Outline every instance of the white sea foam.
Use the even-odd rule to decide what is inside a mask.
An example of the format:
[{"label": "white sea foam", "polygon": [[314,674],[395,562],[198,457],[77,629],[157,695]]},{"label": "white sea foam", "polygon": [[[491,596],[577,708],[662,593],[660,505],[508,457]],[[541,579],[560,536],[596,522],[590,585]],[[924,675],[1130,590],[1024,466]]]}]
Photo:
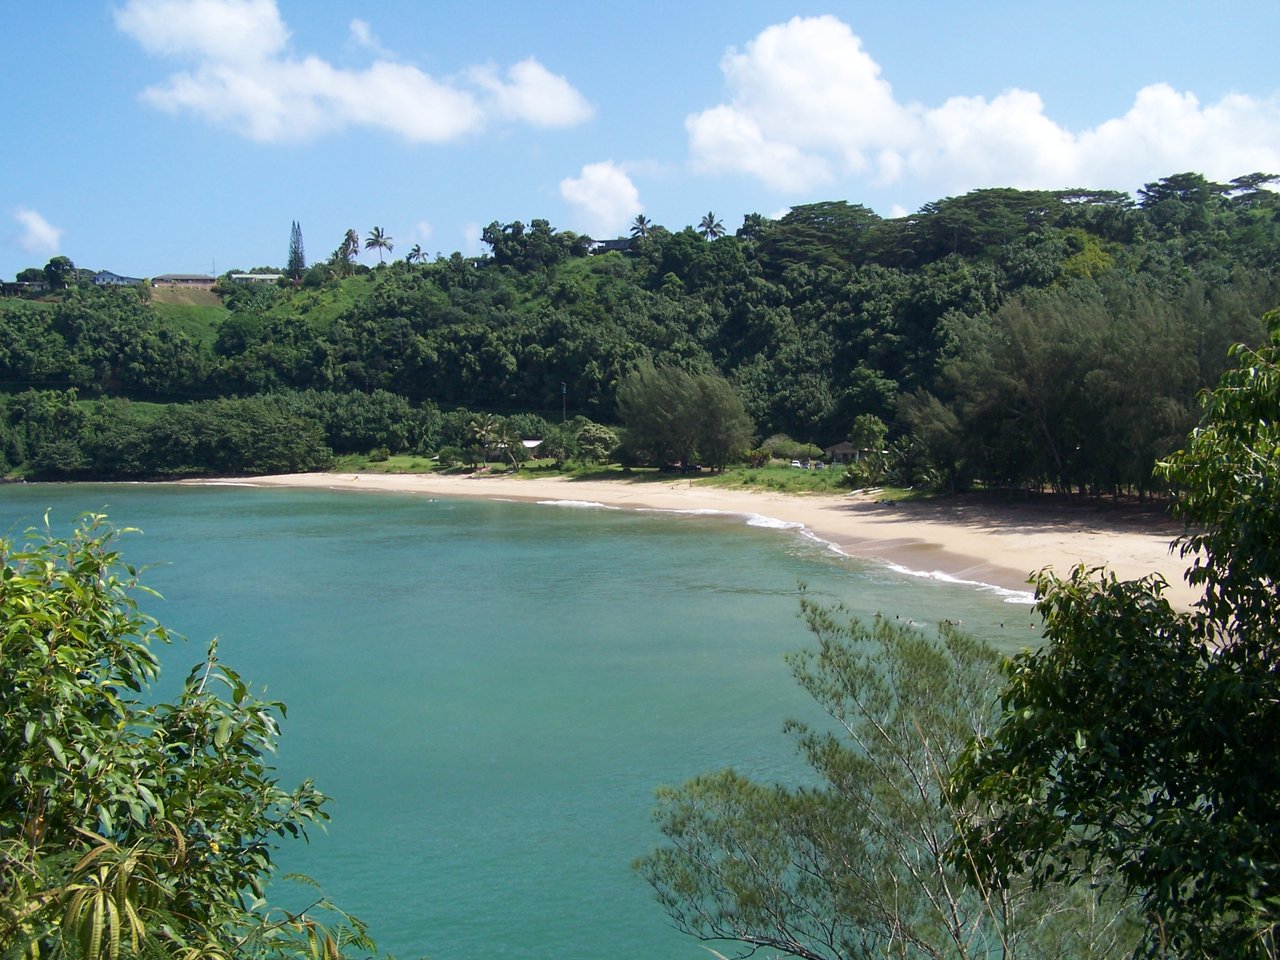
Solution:
[{"label": "white sea foam", "polygon": [[536,502],[542,505],[547,505],[586,509],[616,510],[621,508],[604,504],[599,502],[579,500],[567,500],[556,499],[552,500],[541,500]]},{"label": "white sea foam", "polygon": [[1005,603],[1031,605],[1036,601],[1033,591],[1014,590],[975,580],[965,579],[940,571],[926,571],[913,569],[890,561],[879,561],[885,566],[895,572],[906,576],[971,587],[990,593],[1002,598]]},{"label": "white sea foam", "polygon": [[[799,531],[801,535],[825,547],[840,556],[872,561],[900,575],[968,587],[1000,597],[1005,603],[1030,605],[1035,602],[1034,592],[1010,589],[981,581],[962,578],[942,571],[926,571],[913,569],[891,561],[877,558],[853,558],[833,542],[817,535],[801,522],[789,521],[754,513],[747,513],[709,508],[641,508],[641,512],[650,512],[690,516],[723,516],[743,518],[747,525],[760,528]],[[611,509],[621,509],[587,501],[539,501],[550,504]]]},{"label": "white sea foam", "polygon": [[[914,569],[895,562],[875,557],[874,562],[900,575],[969,587],[1000,597],[1005,603],[1031,605],[1036,601],[1032,591],[1010,589],[982,581],[962,578],[942,571],[927,571]],[[802,532],[806,537],[825,546],[833,552],[846,557],[850,556],[835,543],[815,535],[811,530],[804,528]]]},{"label": "white sea foam", "polygon": [[785,521],[759,514],[724,510],[712,508],[642,508],[642,512],[653,512],[676,515],[691,516],[721,516],[741,518],[750,526],[774,529],[804,529],[804,524],[797,522]]},{"label": "white sea foam", "polygon": [[786,521],[771,517],[758,514],[747,514],[747,522],[749,526],[774,529],[795,529],[806,530],[803,523],[791,521]]}]

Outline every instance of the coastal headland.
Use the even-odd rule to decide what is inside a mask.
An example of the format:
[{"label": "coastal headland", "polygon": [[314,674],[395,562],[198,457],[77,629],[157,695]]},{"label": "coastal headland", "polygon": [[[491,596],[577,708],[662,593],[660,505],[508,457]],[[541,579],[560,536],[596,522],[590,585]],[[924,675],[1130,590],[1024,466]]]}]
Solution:
[{"label": "coastal headland", "polygon": [[1187,563],[1172,546],[1182,526],[1155,514],[1082,505],[956,500],[881,502],[872,495],[796,495],[712,487],[673,477],[664,481],[595,480],[423,474],[310,473],[257,477],[225,482],[259,486],[313,487],[339,490],[413,493],[447,498],[462,497],[535,502],[578,502],[618,508],[730,514],[770,519],[788,527],[800,529],[847,555],[894,565],[918,575],[937,576],[1016,591],[1029,591],[1028,578],[1046,566],[1064,577],[1078,563],[1090,568],[1104,566],[1123,580],[1159,572],[1168,583],[1166,596],[1176,607],[1189,608],[1197,596],[1184,580]]}]

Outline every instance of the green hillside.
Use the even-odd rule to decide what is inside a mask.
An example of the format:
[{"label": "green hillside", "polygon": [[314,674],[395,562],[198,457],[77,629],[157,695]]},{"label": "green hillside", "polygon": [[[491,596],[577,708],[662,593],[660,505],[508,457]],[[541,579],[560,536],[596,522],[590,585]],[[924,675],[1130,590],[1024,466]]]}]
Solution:
[{"label": "green hillside", "polygon": [[[211,349],[216,339],[219,327],[230,313],[215,294],[209,294],[217,303],[201,305],[171,303],[157,299],[153,304],[154,313],[161,322],[195,341],[205,350]],[[182,291],[189,293],[196,293],[204,291]]]},{"label": "green hillside", "polygon": [[[1247,175],[1222,185],[1188,172],[1143,185],[1133,196],[1113,191],[988,189],[935,201],[910,216],[886,219],[855,203],[836,201],[798,206],[776,221],[748,213],[734,234],[637,222],[627,249],[599,253],[589,239],[540,221],[489,224],[482,236],[489,254],[361,267],[340,254],[310,266],[297,287],[219,283],[221,305],[144,301],[135,291],[74,288],[55,295],[50,305],[0,305],[0,380],[11,393],[28,387],[75,386],[80,397],[182,402],[306,394],[306,414],[326,421],[330,447],[351,449],[357,434],[394,453],[405,434],[378,440],[365,428],[337,430],[337,402],[313,398],[385,395],[417,411],[466,410],[521,420],[525,433],[567,414],[618,427],[617,388],[627,374],[644,363],[727,380],[755,427],[757,443],[780,434],[822,448],[860,433],[877,439],[887,472],[904,485],[1150,492],[1154,460],[1168,453],[1196,422],[1196,393],[1218,380],[1233,342],[1260,343],[1266,334],[1261,315],[1280,302],[1280,203],[1271,175]],[[414,454],[474,442],[445,416],[436,428],[415,427]],[[13,441],[6,462],[22,463],[21,443]]]},{"label": "green hillside", "polygon": [[151,295],[153,302],[158,305],[200,307],[220,307],[222,302],[218,294],[208,289],[177,286],[162,286],[151,287]]}]

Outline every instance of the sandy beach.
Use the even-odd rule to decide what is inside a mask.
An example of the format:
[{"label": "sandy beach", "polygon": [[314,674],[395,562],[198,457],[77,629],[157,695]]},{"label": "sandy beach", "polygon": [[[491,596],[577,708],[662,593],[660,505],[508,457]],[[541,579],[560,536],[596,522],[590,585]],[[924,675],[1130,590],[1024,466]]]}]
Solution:
[{"label": "sandy beach", "polygon": [[404,492],[440,497],[471,497],[525,501],[575,501],[621,508],[719,512],[768,518],[803,529],[848,555],[893,564],[909,571],[1027,592],[1029,575],[1047,566],[1064,575],[1079,562],[1089,567],[1105,565],[1123,580],[1161,572],[1170,585],[1166,595],[1177,607],[1190,607],[1195,595],[1184,581],[1185,562],[1170,549],[1180,525],[1148,514],[1090,506],[1066,508],[1027,504],[995,504],[961,500],[917,503],[881,503],[866,495],[800,496],[702,486],[688,480],[578,480],[566,478],[527,479],[511,475],[469,477],[454,475],[317,473],[258,477],[227,482],[259,486],[313,487],[338,490]]}]

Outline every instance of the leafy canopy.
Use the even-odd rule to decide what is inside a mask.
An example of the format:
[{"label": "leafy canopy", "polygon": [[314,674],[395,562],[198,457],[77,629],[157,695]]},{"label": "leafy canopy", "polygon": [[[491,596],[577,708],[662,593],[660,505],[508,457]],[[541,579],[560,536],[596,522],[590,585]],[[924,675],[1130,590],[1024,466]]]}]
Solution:
[{"label": "leafy canopy", "polygon": [[170,642],[168,631],[138,610],[136,595],[148,593],[114,547],[116,533],[100,516],[90,517],[66,540],[46,535],[22,547],[0,539],[0,766],[0,956],[96,959],[138,955],[194,958],[336,957],[347,943],[370,949],[358,924],[341,917],[330,932],[309,915],[273,910],[263,900],[276,842],[325,821],[324,797],[309,780],[289,791],[278,784],[267,758],[275,747],[283,704],[258,699],[238,674],[218,660],[215,646],[190,673],[174,701],[152,703],[147,690],[161,672],[154,645]]},{"label": "leafy canopy", "polygon": [[984,957],[1118,956],[1129,931],[1119,910],[1096,911],[1091,891],[1051,887],[1035,892],[1025,884],[999,891],[966,884],[962,871],[946,860],[955,812],[943,787],[950,763],[975,732],[987,729],[994,718],[997,655],[982,643],[946,625],[936,638],[881,618],[868,626],[806,601],[801,611],[818,647],[790,658],[795,677],[832,720],[829,729],[793,722],[787,725],[813,774],[813,785],[796,788],[760,784],[730,770],[698,777],[677,789],[661,789],[655,816],[668,843],[636,863],[677,928],[700,939],[734,941],[747,955],[763,947],[810,960],[874,957]]},{"label": "leafy canopy", "polygon": [[701,460],[713,468],[723,468],[725,464],[743,455],[751,445],[754,428],[741,401],[727,380],[715,373],[691,373],[675,366],[654,367],[650,362],[637,365],[620,383],[617,389],[618,415],[626,430],[626,443],[633,457],[659,464],[692,464]]},{"label": "leafy canopy", "polygon": [[1270,313],[1271,343],[1258,350],[1235,348],[1236,365],[1204,399],[1205,420],[1161,470],[1181,492],[1177,508],[1190,527],[1179,548],[1193,561],[1187,580],[1205,591],[1191,611],[1172,610],[1159,577],[1124,583],[1105,573],[1076,569],[1065,580],[1043,572],[1037,589],[1048,642],[1041,651],[1019,655],[1007,665],[1002,720],[992,735],[976,739],[955,777],[958,792],[983,803],[963,826],[963,859],[978,878],[1002,887],[1025,877],[1039,883],[1104,871],[1141,906],[1146,924],[1145,953],[1162,956],[1275,957],[1280,916],[1280,612],[1275,591],[1280,579],[1280,312]]}]

